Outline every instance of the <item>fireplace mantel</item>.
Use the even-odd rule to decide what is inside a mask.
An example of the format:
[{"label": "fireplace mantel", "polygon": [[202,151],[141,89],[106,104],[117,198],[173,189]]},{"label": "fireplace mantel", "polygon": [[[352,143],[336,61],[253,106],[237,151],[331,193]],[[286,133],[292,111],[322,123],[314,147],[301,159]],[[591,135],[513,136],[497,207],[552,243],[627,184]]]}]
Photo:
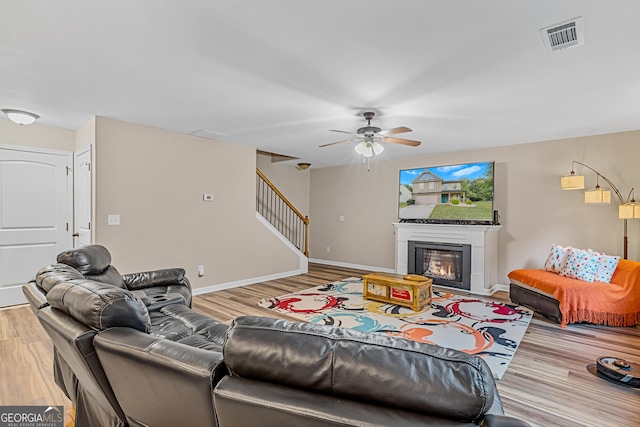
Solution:
[{"label": "fireplace mantel", "polygon": [[498,231],[502,227],[498,225],[423,224],[409,223],[394,223],[396,238],[395,259],[395,269],[397,274],[406,274],[408,270],[408,241],[466,244],[471,244],[471,267],[470,292],[474,294],[489,295],[493,293],[497,284],[498,244]]}]

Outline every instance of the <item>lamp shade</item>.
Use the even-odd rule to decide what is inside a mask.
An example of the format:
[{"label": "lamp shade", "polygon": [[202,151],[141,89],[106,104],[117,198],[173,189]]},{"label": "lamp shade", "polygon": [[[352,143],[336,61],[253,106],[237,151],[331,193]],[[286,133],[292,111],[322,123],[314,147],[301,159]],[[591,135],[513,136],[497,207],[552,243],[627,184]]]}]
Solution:
[{"label": "lamp shade", "polygon": [[584,176],[576,175],[573,172],[569,175],[561,177],[561,186],[562,190],[570,190],[585,189],[585,183]]},{"label": "lamp shade", "polygon": [[40,117],[33,113],[28,112],[19,110],[9,109],[2,109],[2,112],[5,113],[8,118],[15,123],[22,125],[28,125],[33,123]]},{"label": "lamp shade", "polygon": [[640,203],[634,201],[626,203],[619,206],[619,219],[640,219]]},{"label": "lamp shade", "polygon": [[373,150],[375,154],[376,155],[377,155],[381,154],[384,150],[384,149],[383,145],[377,142],[374,142],[372,145]]},{"label": "lamp shade", "polygon": [[611,204],[611,191],[607,190],[602,190],[598,185],[592,189],[585,192],[585,196],[584,200],[585,204]]}]

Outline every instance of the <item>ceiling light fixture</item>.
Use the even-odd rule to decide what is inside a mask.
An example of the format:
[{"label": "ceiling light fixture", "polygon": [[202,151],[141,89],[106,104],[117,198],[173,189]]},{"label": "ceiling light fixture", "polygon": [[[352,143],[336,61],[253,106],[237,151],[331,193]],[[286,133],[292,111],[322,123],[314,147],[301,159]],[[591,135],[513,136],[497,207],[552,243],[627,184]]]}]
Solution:
[{"label": "ceiling light fixture", "polygon": [[309,167],[312,165],[309,163],[298,163],[296,167],[299,170],[303,171],[309,169]]},{"label": "ceiling light fixture", "polygon": [[25,111],[12,109],[2,109],[1,111],[12,121],[20,125],[28,125],[34,123],[40,116],[36,115],[36,114]]}]

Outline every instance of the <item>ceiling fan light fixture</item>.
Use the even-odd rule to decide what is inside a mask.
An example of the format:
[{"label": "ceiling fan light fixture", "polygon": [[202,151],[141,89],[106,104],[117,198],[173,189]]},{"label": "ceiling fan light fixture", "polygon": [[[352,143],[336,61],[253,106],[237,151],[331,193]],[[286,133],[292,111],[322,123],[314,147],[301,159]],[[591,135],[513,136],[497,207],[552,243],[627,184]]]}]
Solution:
[{"label": "ceiling fan light fixture", "polygon": [[405,145],[415,147],[419,146],[422,142],[389,136],[413,131],[409,128],[404,126],[383,130],[381,128],[371,125],[371,121],[376,113],[370,112],[366,112],[362,114],[367,122],[367,126],[359,128],[356,133],[339,130],[330,130],[333,132],[338,132],[352,135],[351,139],[339,141],[321,145],[318,147],[327,147],[346,142],[352,142],[356,144],[354,148],[357,153],[367,157],[381,154],[384,150],[382,143],[391,143]]},{"label": "ceiling fan light fixture", "polygon": [[40,116],[36,115],[36,114],[25,111],[12,109],[2,109],[1,111],[12,121],[20,125],[28,125],[34,123]]}]

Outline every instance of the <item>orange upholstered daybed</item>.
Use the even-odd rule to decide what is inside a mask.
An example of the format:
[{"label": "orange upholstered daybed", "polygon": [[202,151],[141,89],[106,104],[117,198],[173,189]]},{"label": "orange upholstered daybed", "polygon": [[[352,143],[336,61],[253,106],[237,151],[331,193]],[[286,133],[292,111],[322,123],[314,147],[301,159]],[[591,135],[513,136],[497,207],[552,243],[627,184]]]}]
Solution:
[{"label": "orange upholstered daybed", "polygon": [[563,327],[570,323],[585,322],[613,326],[632,326],[640,323],[640,262],[621,259],[618,264],[611,278],[611,283],[589,282],[561,276],[553,272],[544,270],[515,270],[508,274],[510,281],[510,297],[514,303],[526,306],[557,321]]}]

